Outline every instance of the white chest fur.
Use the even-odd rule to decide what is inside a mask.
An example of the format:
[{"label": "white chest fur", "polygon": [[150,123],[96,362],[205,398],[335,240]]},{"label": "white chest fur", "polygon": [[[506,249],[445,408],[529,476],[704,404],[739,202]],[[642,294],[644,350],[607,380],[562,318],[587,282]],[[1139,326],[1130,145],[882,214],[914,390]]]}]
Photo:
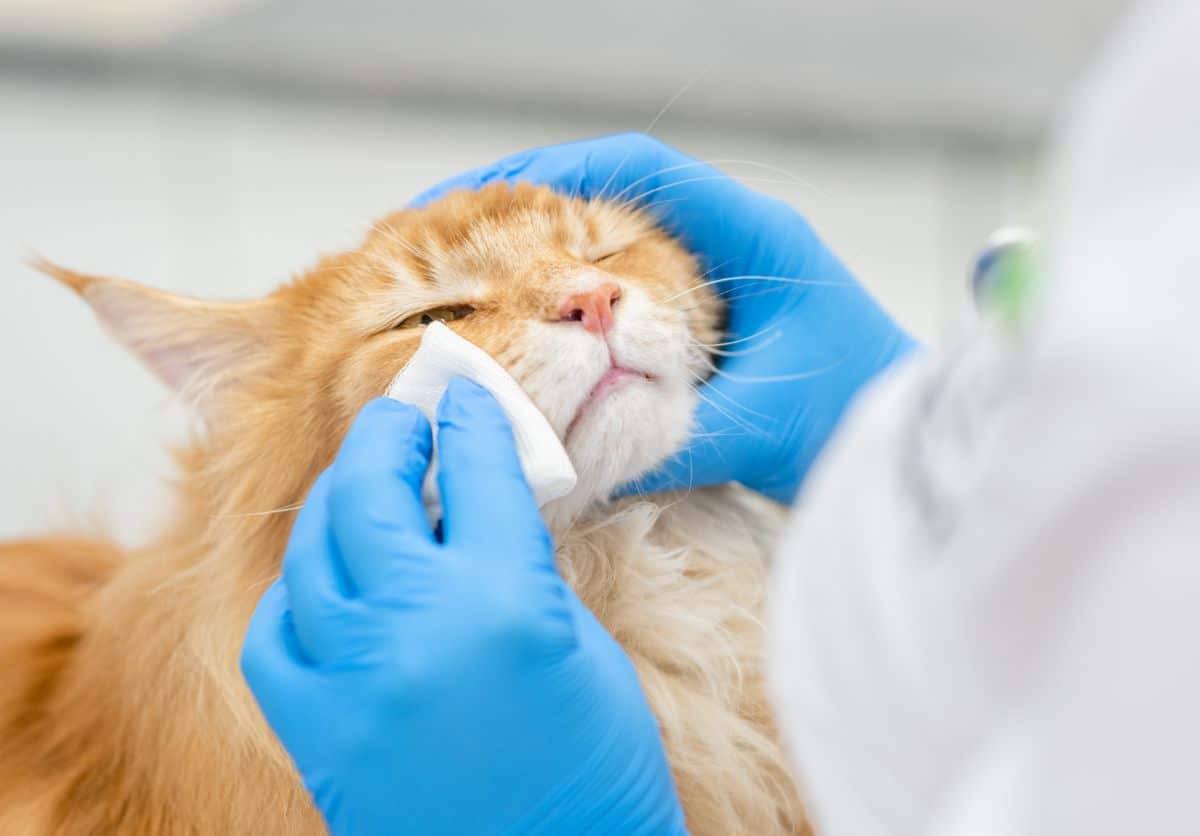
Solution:
[{"label": "white chest fur", "polygon": [[630,655],[661,729],[692,834],[779,834],[808,832],[767,703],[763,681],[764,641],[761,614],[771,551],[784,514],[778,506],[731,486],[624,501],[591,513],[558,535],[560,569],[579,595]]}]

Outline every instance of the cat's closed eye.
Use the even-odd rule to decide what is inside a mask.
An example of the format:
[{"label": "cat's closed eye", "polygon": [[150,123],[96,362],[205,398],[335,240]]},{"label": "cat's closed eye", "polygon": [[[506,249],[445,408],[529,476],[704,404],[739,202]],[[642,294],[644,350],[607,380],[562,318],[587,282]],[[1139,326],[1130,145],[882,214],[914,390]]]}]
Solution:
[{"label": "cat's closed eye", "polygon": [[629,242],[610,242],[593,243],[585,247],[582,253],[584,259],[593,264],[607,262],[623,254],[629,248]]},{"label": "cat's closed eye", "polygon": [[425,326],[434,322],[448,322],[460,319],[473,313],[475,309],[468,305],[451,305],[432,308],[412,315],[400,321],[395,327],[401,329]]}]

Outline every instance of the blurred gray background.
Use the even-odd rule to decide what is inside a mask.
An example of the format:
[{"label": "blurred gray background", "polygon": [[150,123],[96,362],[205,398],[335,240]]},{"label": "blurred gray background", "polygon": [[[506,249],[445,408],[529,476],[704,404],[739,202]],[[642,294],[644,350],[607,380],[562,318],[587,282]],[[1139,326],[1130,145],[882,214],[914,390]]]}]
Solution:
[{"label": "blurred gray background", "polygon": [[142,536],[164,509],[171,468],[164,446],[187,430],[186,415],[170,395],[102,335],[81,302],[22,265],[32,250],[79,269],[117,275],[200,296],[241,297],[264,292],[325,252],[354,243],[372,221],[440,178],[530,145],[651,126],[656,135],[703,159],[744,160],[724,167],[797,205],[905,324],[931,341],[965,304],[964,276],[975,247],[997,225],[1037,219],[1044,146],[1071,87],[1126,6],[1125,0],[690,0],[641,0],[400,3],[370,0],[0,0],[0,328],[3,332],[5,393],[1,424],[0,537],[97,522],[127,540]]}]

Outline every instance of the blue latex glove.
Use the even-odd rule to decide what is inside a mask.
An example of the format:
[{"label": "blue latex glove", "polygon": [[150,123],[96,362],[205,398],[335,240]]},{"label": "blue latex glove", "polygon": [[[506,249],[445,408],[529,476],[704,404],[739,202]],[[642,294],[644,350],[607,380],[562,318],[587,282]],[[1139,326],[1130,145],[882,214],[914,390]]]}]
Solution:
[{"label": "blue latex glove", "polygon": [[280,580],[268,589],[251,621],[243,651],[243,671],[266,717],[288,750],[333,834],[620,834],[686,833],[658,730],[628,658],[559,576],[552,545],[522,473],[506,417],[489,392],[459,378],[448,388],[438,415],[441,496],[445,505],[442,542],[431,533],[419,494],[431,451],[431,428],[416,408],[385,399],[374,400],[360,413],[331,468],[317,480],[293,529]]},{"label": "blue latex glove", "polygon": [[752,191],[726,175],[644,135],[628,134],[522,152],[443,183],[417,198],[418,205],[456,188],[476,188],[496,180],[540,182],[570,194],[634,202],[649,209],[685,246],[702,257],[715,289],[730,302],[730,321],[718,373],[703,389],[693,440],[681,454],[630,488],[644,491],[737,481],[781,501],[792,501],[806,472],[832,433],[851,398],[867,382],[913,346],[913,342],[820,241],[806,221],[788,205]]}]

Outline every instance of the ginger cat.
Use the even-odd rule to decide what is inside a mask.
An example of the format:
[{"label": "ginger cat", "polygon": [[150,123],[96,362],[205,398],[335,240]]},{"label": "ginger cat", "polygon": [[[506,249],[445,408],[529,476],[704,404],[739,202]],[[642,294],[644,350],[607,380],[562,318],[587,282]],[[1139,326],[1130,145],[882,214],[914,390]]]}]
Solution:
[{"label": "ginger cat", "polygon": [[[456,192],[425,208],[400,211],[373,227],[360,248],[321,260],[313,270],[259,301],[213,302],[177,297],[125,281],[87,276],[44,263],[39,266],[88,301],[108,330],[200,412],[203,437],[180,452],[176,510],[161,534],[136,549],[72,538],[0,544],[0,833],[24,835],[318,834],[324,825],[243,682],[238,663],[243,632],[260,592],[276,577],[295,510],[363,404],[380,394],[415,349],[424,323],[438,319],[487,351],[519,381],[561,436],[581,478],[575,492],[545,508],[564,576],[629,653],[659,721],[691,832],[703,836],[809,833],[764,696],[761,609],[767,559],[779,523],[777,508],[733,486],[609,501],[610,491],[676,452],[687,437],[699,382],[711,371],[710,349],[721,334],[722,305],[699,278],[695,260],[642,213],[627,206],[568,198],[542,188],[498,184],[477,193]],[[604,283],[617,287],[611,327],[597,335],[562,313],[563,299]],[[617,364],[641,373],[597,396],[596,383]],[[314,729],[337,718],[312,717]]]}]

